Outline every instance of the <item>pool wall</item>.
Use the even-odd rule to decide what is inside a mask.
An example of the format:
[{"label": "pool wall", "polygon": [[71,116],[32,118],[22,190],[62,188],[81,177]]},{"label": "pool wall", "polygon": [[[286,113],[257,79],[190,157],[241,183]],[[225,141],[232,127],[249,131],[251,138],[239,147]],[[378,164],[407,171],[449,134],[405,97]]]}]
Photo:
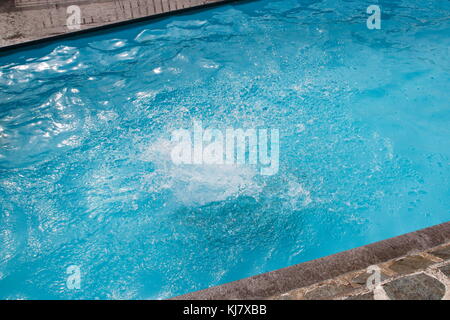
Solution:
[{"label": "pool wall", "polygon": [[[450,279],[442,272],[448,272],[450,265],[450,222],[431,227],[339,253],[330,256],[299,264],[214,287],[180,296],[174,299],[187,300],[201,300],[238,299],[249,300],[253,299],[296,298],[295,290],[307,287],[334,278],[338,278],[353,272],[357,277],[361,278],[360,270],[376,265],[380,266],[382,270],[388,270],[382,275],[388,278],[387,283],[395,283],[401,277],[406,276],[427,277],[427,273],[435,272],[442,276],[442,281],[448,289]],[[434,290],[434,285],[425,280],[412,278],[400,281],[402,285],[407,286],[412,282],[411,288],[403,290],[395,290],[406,295],[410,293],[413,298],[420,299],[420,283],[425,282],[423,291]],[[325,290],[320,290],[323,298],[330,298],[335,293],[342,289],[342,285],[332,286],[325,282]],[[356,291],[366,283],[365,279],[362,283],[349,283]],[[448,298],[450,290],[441,288]],[[433,295],[428,292],[428,298],[436,298],[437,293]],[[431,267],[431,271],[425,271],[427,267]],[[321,298],[316,295],[311,299]],[[406,270],[412,272],[405,272],[405,267],[410,268]],[[442,254],[435,254],[436,250]],[[398,264],[394,269],[393,264]]]}]

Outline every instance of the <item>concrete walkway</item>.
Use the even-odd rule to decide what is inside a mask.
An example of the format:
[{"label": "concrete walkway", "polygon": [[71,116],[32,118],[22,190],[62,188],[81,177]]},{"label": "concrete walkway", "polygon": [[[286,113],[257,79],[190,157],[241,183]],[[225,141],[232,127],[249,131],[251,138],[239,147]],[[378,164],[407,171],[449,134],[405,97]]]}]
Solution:
[{"label": "concrete walkway", "polygon": [[96,0],[1,0],[0,5],[0,47],[72,32],[67,27],[67,19],[69,15],[66,10],[69,5],[76,5],[80,7],[81,15],[81,30],[154,15],[223,1],[225,0]]}]

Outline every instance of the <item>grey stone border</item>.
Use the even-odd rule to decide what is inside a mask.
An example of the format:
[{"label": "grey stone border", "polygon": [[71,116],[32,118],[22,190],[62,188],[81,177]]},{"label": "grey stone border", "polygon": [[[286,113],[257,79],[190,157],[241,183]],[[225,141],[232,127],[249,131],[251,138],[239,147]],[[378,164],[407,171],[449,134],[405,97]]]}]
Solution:
[{"label": "grey stone border", "polygon": [[195,292],[172,298],[176,300],[218,300],[223,299],[227,300],[238,299],[246,300],[259,299],[266,299],[272,296],[282,294],[295,289],[311,285],[315,283],[333,278],[346,273],[366,268],[370,266],[403,256],[412,252],[423,251],[440,245],[450,241],[450,222],[441,224],[371,244],[346,251],[322,258],[266,273]]}]

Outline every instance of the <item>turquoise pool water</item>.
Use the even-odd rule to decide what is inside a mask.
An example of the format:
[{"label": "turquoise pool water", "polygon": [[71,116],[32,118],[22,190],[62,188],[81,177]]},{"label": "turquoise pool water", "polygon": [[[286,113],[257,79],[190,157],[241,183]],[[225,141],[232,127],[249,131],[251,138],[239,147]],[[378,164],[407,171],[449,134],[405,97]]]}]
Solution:
[{"label": "turquoise pool water", "polygon": [[[369,30],[366,25],[368,1],[294,0],[270,1],[262,0],[221,7],[54,42],[39,47],[2,54],[0,63],[0,299],[143,299],[166,298],[295,264],[444,222],[449,220],[450,196],[450,77],[450,1],[374,1],[382,7],[381,30]],[[172,130],[191,127],[195,119],[205,126],[222,129],[227,127],[279,129],[280,136],[279,172],[264,177],[252,166],[175,165],[170,158]],[[67,286],[67,267],[76,266],[81,274],[79,289]]]}]

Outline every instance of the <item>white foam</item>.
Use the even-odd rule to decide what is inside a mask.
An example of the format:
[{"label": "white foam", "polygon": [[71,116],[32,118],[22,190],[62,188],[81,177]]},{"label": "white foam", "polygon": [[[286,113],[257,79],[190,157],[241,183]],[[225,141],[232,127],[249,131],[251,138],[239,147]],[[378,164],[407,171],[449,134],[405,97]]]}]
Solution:
[{"label": "white foam", "polygon": [[263,186],[255,181],[255,176],[259,173],[255,168],[248,166],[224,165],[175,165],[172,161],[170,154],[174,144],[169,140],[164,138],[160,138],[144,150],[141,160],[153,162],[156,168],[154,173],[146,175],[146,184],[149,188],[148,192],[159,192],[165,189],[170,189],[179,202],[185,205],[202,205],[216,201],[223,201],[230,197],[240,195],[257,196],[262,190]]}]

